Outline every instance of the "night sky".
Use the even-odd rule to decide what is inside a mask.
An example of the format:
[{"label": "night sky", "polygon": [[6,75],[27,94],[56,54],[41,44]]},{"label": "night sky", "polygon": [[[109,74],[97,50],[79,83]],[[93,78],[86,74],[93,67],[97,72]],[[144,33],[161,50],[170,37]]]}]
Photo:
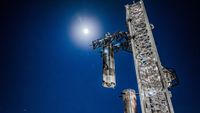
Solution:
[{"label": "night sky", "polygon": [[[127,31],[125,20],[125,10],[124,5],[132,2],[132,0],[61,0],[47,1],[39,0],[11,1],[8,0],[0,2],[0,79],[0,113],[123,113],[123,104],[122,99],[118,97],[123,89],[128,88],[134,88],[137,92],[137,87],[132,55],[122,51],[115,54],[116,74],[117,85],[115,89],[107,89],[102,87],[102,62],[99,51],[95,51],[90,48],[90,42],[83,42],[84,44],[80,46],[72,32],[77,18],[90,19],[97,22],[99,31],[94,39],[100,38],[105,32]],[[172,89],[172,100],[175,113],[198,113],[199,109],[200,81],[199,65],[200,61],[199,32],[199,8],[198,3],[193,0],[144,0],[150,22],[156,27],[153,31],[162,65],[175,69],[180,81],[180,85]],[[139,113],[142,112],[138,106]]]}]

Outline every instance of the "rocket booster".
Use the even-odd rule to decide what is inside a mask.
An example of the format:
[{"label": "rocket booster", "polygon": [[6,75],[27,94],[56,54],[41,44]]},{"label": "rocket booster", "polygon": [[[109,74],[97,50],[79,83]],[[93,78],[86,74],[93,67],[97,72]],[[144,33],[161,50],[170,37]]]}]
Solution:
[{"label": "rocket booster", "polygon": [[103,65],[103,84],[102,82],[103,87],[110,88],[114,88],[116,84],[115,75],[115,71],[114,56],[114,50],[112,44],[108,44],[104,46],[103,49],[102,53]]}]

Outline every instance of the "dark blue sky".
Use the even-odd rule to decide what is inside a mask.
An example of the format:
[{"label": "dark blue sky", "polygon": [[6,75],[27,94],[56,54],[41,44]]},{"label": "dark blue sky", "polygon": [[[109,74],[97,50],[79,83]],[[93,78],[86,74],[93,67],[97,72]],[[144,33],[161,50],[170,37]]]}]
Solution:
[{"label": "dark blue sky", "polygon": [[[41,0],[37,1],[0,1],[1,14],[0,20],[0,113],[123,113],[123,101],[118,97],[121,91],[126,88],[130,88],[137,89],[136,81],[133,62],[131,54],[123,52],[115,54],[116,64],[116,69],[117,85],[115,89],[106,89],[101,86],[102,76],[102,64],[100,56],[97,51],[90,49],[83,49],[79,47],[72,41],[71,28],[75,15],[80,15],[83,17],[92,17],[98,20],[101,25],[101,34],[108,32],[115,32],[121,30],[126,31],[125,16],[125,10],[124,5],[128,3],[132,3],[132,0],[65,0],[45,1]],[[191,0],[175,0],[145,0],[146,7],[150,22],[154,24],[155,28],[153,32],[161,59],[163,65],[167,67],[171,67],[175,69],[180,80],[180,85],[172,90],[173,98],[172,97],[175,113],[197,113],[199,109],[200,78],[199,67],[200,50],[199,45],[199,18],[197,1]]]}]

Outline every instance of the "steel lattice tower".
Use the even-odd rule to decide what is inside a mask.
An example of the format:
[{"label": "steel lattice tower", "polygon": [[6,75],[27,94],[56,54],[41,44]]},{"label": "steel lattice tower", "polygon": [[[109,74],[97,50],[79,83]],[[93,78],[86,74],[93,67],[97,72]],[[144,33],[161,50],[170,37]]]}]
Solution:
[{"label": "steel lattice tower", "polygon": [[166,78],[165,74],[163,70],[163,66],[161,64],[160,60],[155,43],[152,33],[148,18],[146,12],[143,2],[144,1],[140,1],[138,2],[130,5],[126,5],[126,19],[131,39],[131,45],[132,47],[134,60],[137,79],[139,92],[140,96],[140,101],[143,113],[174,113],[171,100],[171,94],[167,87],[169,87]]},{"label": "steel lattice tower", "polygon": [[[134,61],[138,87],[139,91],[140,102],[142,111],[142,113],[174,113],[174,112],[171,100],[171,93],[169,89],[170,88],[178,84],[178,81],[175,73],[173,69],[168,69],[161,65],[160,59],[157,50],[152,32],[153,26],[149,22],[145,8],[142,0],[141,1],[125,6],[126,10],[126,21],[128,28],[128,32],[117,32],[112,34],[108,33],[102,38],[96,40],[92,42],[93,49],[101,48],[102,52],[103,66],[103,86],[109,88],[115,87],[116,83],[115,79],[114,52],[118,52],[120,50],[124,50],[133,54]],[[129,105],[124,107],[129,110],[130,113],[134,113],[137,111],[131,109]],[[136,108],[136,103],[135,105],[134,109]],[[131,103],[129,101],[124,101]]]}]

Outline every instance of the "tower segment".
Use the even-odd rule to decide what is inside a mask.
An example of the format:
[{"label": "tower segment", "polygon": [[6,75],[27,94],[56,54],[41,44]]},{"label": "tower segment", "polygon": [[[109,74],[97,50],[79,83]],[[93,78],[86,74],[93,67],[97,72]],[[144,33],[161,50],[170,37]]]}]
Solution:
[{"label": "tower segment", "polygon": [[174,113],[174,112],[171,100],[171,92],[167,89],[170,87],[168,81],[172,82],[171,81],[171,79],[167,80],[166,78],[168,74],[164,73],[167,72],[163,66],[161,64],[160,60],[152,33],[152,25],[150,25],[144,5],[143,1],[141,0],[140,1],[132,4],[128,5],[125,6],[126,10],[126,20],[130,37],[130,41],[132,48],[135,66],[135,69],[137,78],[138,86],[140,97],[140,102],[142,110],[142,113]]}]

